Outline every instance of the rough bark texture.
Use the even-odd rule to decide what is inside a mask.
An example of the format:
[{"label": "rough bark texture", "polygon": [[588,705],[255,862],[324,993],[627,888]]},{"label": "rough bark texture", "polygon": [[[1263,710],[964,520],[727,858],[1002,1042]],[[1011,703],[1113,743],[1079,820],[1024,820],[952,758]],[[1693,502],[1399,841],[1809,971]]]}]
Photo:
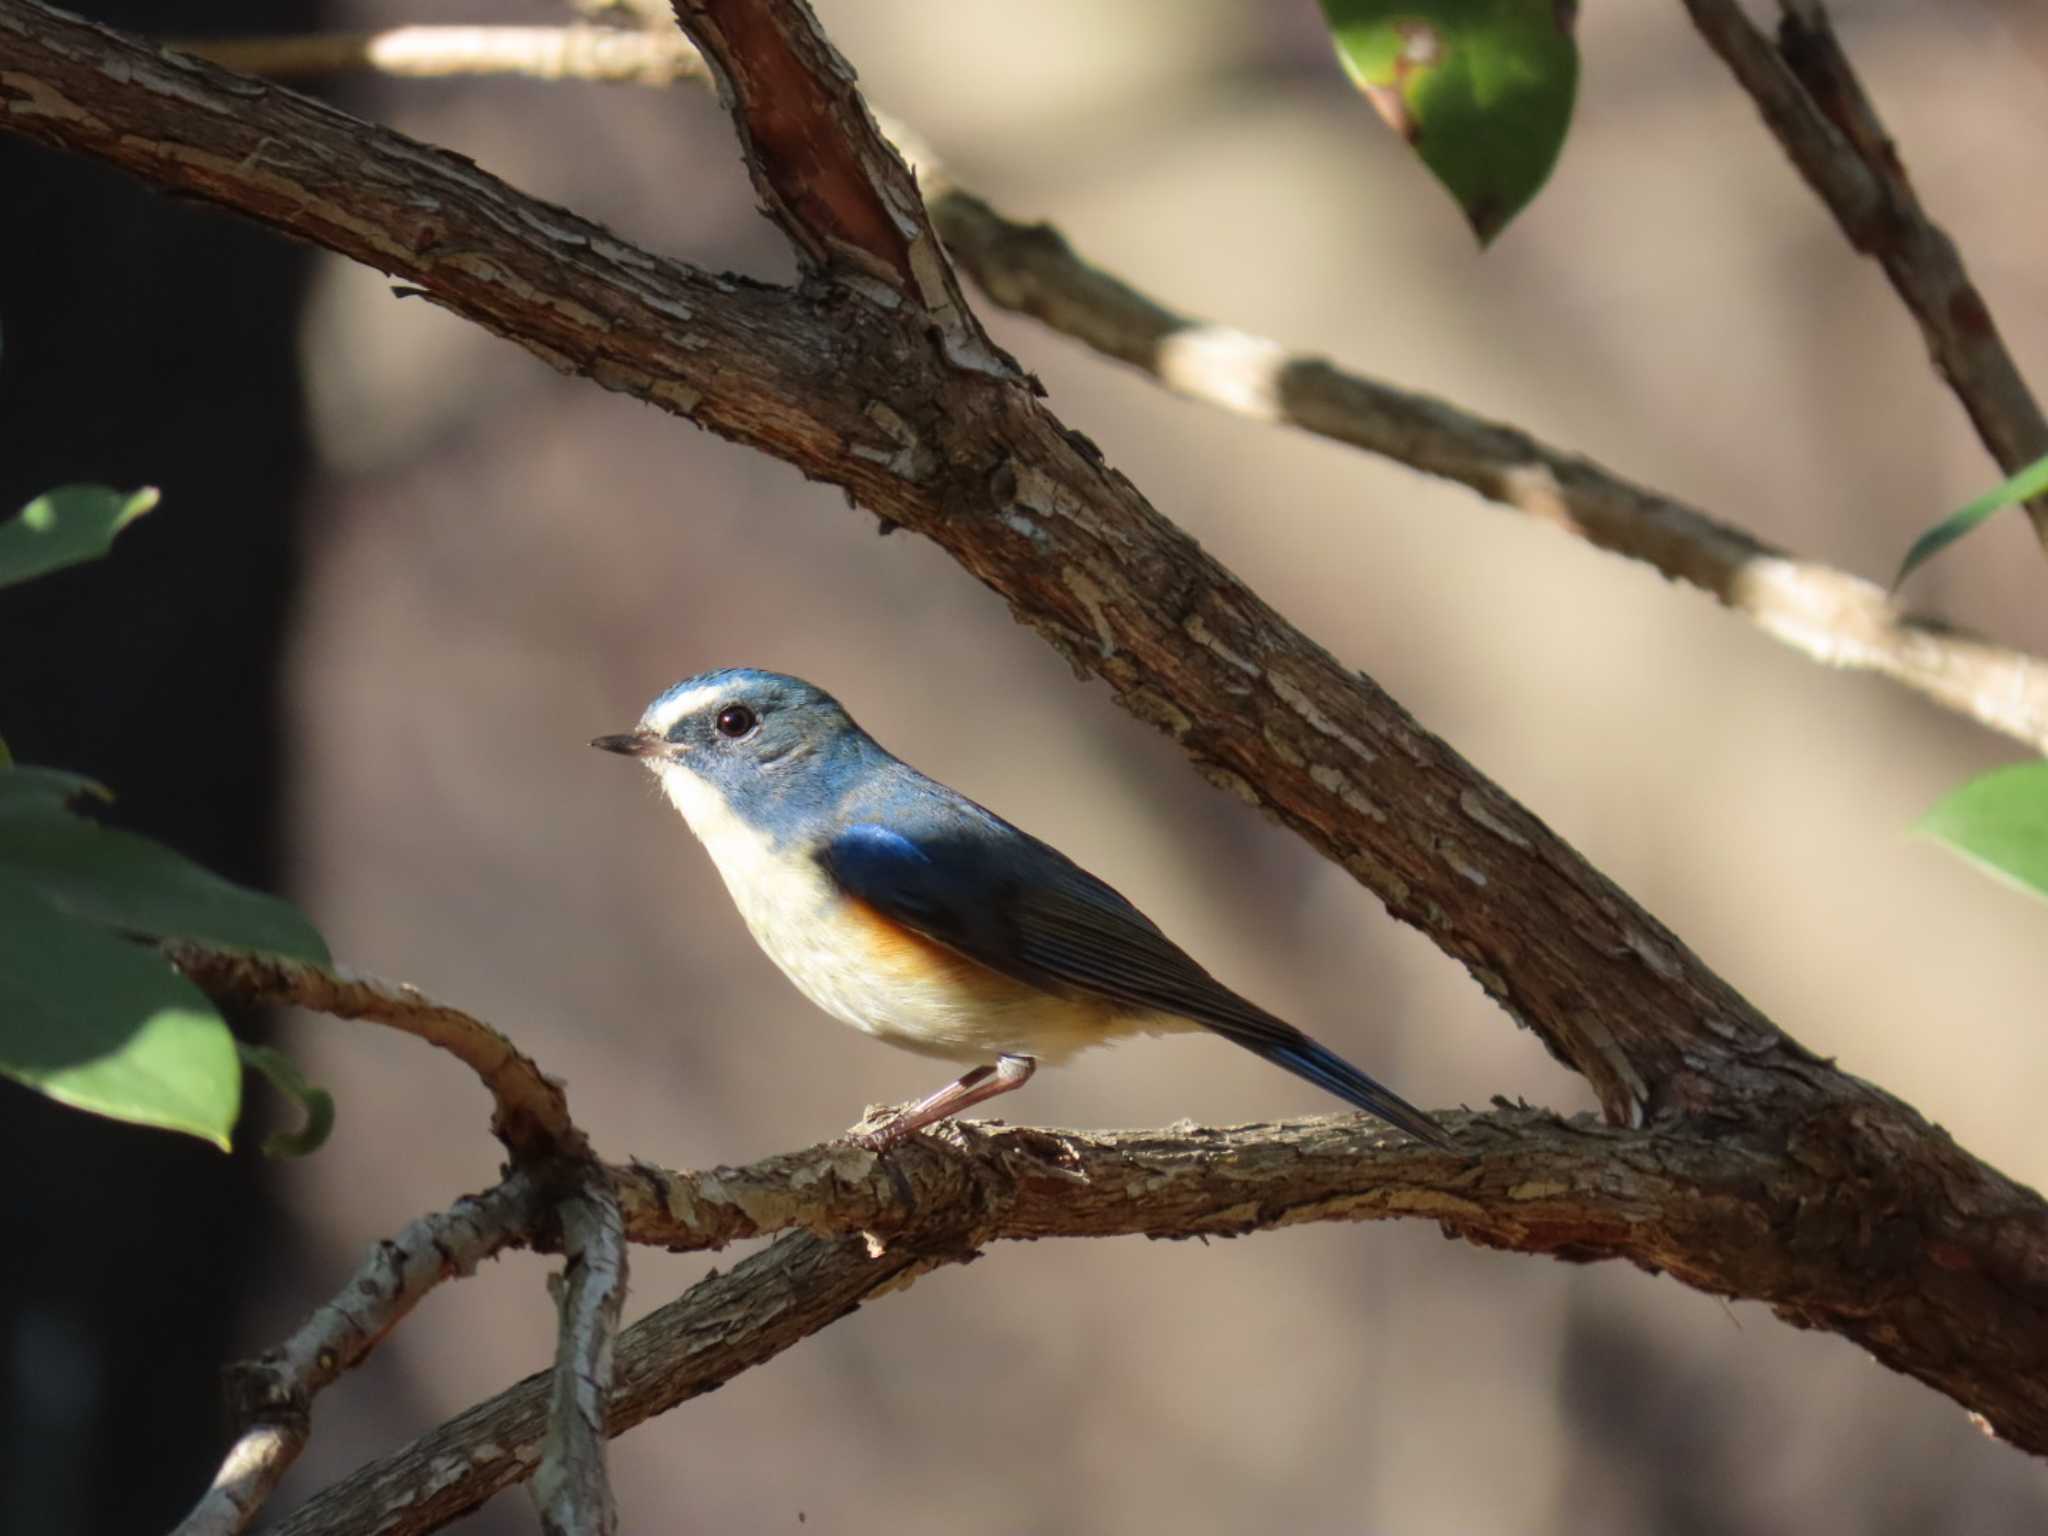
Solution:
[{"label": "rough bark texture", "polygon": [[[691,1251],[776,1232],[788,1234],[726,1275],[715,1275],[620,1335],[610,1431],[615,1434],[714,1387],[933,1268],[974,1259],[989,1242],[1084,1235],[1214,1239],[1311,1221],[1423,1218],[1465,1241],[1579,1262],[1619,1258],[1712,1292],[1761,1298],[1795,1326],[1825,1326],[1874,1344],[1903,1276],[1871,1252],[1915,1246],[1918,1234],[1897,1228],[1849,1236],[1884,1206],[1870,1185],[1843,1185],[1821,1170],[1719,1141],[1593,1127],[1525,1109],[1449,1119],[1462,1137],[1489,1150],[1482,1167],[1346,1122],[1323,1120],[1230,1128],[1096,1134],[958,1123],[880,1158],[844,1143],[692,1175],[639,1166],[613,1169],[613,1184],[634,1240]],[[408,1536],[439,1528],[532,1473],[546,1436],[547,1376],[535,1375],[326,1490],[278,1526],[278,1536]],[[1975,1334],[1990,1348],[2016,1347],[2015,1374],[2039,1371],[2039,1330],[1996,1341],[1983,1334],[1981,1281],[1943,1282],[1955,1256],[1928,1250],[1917,1263],[1929,1306],[1906,1323],[1933,1338]],[[1821,1258],[1786,1239],[1811,1234]]]},{"label": "rough bark texture", "polygon": [[883,1164],[841,1145],[692,1176],[639,1167],[614,1171],[630,1235],[675,1249],[709,1247],[794,1226],[817,1232],[869,1231],[882,1241],[922,1231],[936,1213],[979,1212],[977,1242],[1077,1235],[1224,1236],[1304,1221],[1421,1217],[1474,1244],[1579,1261],[1621,1259],[1709,1292],[1764,1301],[1787,1323],[1842,1333],[1960,1399],[1994,1361],[2004,1402],[1996,1412],[1972,1401],[2011,1440],[2048,1450],[2047,1258],[2037,1196],[1994,1175],[1968,1175],[1968,1156],[1905,1110],[1867,1091],[1861,1100],[1843,1094],[1771,1145],[1712,1133],[1601,1130],[1524,1108],[1443,1118],[1462,1143],[1484,1154],[1475,1166],[1406,1139],[1392,1143],[1343,1122],[1105,1134],[966,1126],[949,1128],[947,1150],[912,1142]]},{"label": "rough bark texture", "polygon": [[[643,1318],[620,1334],[608,1432],[615,1435],[719,1386],[858,1308],[864,1302],[905,1286],[931,1267],[972,1257],[952,1233],[937,1232],[878,1255],[861,1238],[827,1239],[796,1232]],[[273,1527],[271,1536],[410,1536],[439,1528],[532,1474],[546,1436],[550,1377],[535,1375],[326,1490]]]},{"label": "rough bark texture", "polygon": [[[843,487],[857,503],[938,543],[1080,668],[1105,678],[1125,706],[1174,737],[1205,776],[1285,823],[1422,930],[1595,1087],[1611,1121],[1661,1133],[1635,1142],[1657,1179],[1641,1186],[1673,1236],[1642,1259],[1695,1282],[1767,1299],[1791,1320],[1833,1328],[1966,1404],[2014,1442],[2048,1450],[2048,1208],[1892,1098],[1818,1060],[1765,1019],[1646,912],[1378,688],[1296,630],[1156,511],[1018,377],[968,346],[960,319],[926,311],[935,278],[901,253],[935,249],[921,209],[878,241],[856,284],[819,276],[788,292],[714,276],[636,250],[582,219],[514,193],[465,162],[260,83],[240,79],[19,0],[0,0],[0,117],[11,130],[124,165],[164,186],[222,203],[380,268],[563,368],[650,401]],[[800,5],[759,4],[745,34],[698,34],[707,55],[753,44],[755,25],[776,30],[778,133],[807,144],[829,129],[853,140],[852,154],[763,158],[755,173],[778,188],[769,208],[848,270],[833,241],[860,240],[867,223],[809,212],[878,202],[899,220],[887,154],[844,78],[809,79],[788,60],[841,69]],[[722,66],[746,132],[763,132],[743,60]],[[883,1282],[872,1275],[846,1288],[833,1279],[803,1304],[845,1310]],[[870,189],[779,186],[779,169],[878,180]],[[1595,1256],[1621,1250],[1585,1232],[1548,1250]],[[1625,1177],[1605,1140],[1590,1179]],[[1692,1194],[1681,1202],[1668,1181],[1690,1169]]]}]

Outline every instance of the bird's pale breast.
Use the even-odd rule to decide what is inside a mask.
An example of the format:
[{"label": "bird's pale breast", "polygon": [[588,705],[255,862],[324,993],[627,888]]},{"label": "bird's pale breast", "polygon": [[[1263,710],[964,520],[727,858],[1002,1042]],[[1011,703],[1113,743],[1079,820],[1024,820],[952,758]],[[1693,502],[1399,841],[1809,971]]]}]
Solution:
[{"label": "bird's pale breast", "polygon": [[812,1002],[839,1020],[905,1049],[958,1061],[987,1062],[1000,1053],[1027,1055],[1052,1064],[1118,1035],[1189,1027],[1181,1021],[1153,1018],[1098,998],[1052,995],[995,972],[845,896],[807,851],[775,848],[764,834],[734,815],[718,793],[682,766],[663,771],[664,788],[709,853],[747,927],[761,948]]}]

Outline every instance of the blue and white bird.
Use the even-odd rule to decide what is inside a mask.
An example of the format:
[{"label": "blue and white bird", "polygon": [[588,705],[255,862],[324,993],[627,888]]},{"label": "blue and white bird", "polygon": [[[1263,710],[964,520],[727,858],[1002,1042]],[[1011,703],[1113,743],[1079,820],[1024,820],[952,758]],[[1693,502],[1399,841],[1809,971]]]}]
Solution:
[{"label": "blue and white bird", "polygon": [[1040,1060],[1057,1065],[1085,1048],[1129,1035],[1208,1029],[1417,1137],[1456,1152],[1443,1127],[1311,1038],[1220,984],[1121,895],[1052,848],[887,753],[824,691],[789,675],[729,668],[690,677],[656,698],[631,733],[595,738],[594,747],[642,759],[710,855],[755,940],[802,992],[827,1013],[894,1046],[974,1066],[965,1075],[906,1109],[862,1141],[879,1151],[933,1123],[1025,1083]]}]

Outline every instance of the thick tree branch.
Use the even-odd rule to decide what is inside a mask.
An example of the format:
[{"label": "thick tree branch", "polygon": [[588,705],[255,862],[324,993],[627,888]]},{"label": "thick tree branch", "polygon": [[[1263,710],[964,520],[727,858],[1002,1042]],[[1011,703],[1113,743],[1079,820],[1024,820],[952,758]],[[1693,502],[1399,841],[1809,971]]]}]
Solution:
[{"label": "thick tree branch", "polygon": [[[267,86],[182,60],[23,0],[0,0],[0,108],[13,131],[128,166],[161,185],[220,202],[379,267],[557,364],[659,404],[845,488],[858,503],[939,543],[1070,659],[1107,680],[1127,707],[1172,734],[1207,777],[1275,815],[1417,925],[1595,1086],[1611,1119],[1795,1164],[1836,1199],[1813,1212],[1826,1241],[1852,1244],[1870,1284],[1843,1302],[1859,1338],[1896,1368],[1941,1384],[2019,1443],[2048,1448],[2037,1357],[2048,1277],[2032,1259],[2048,1220],[2039,1199],[1966,1155],[1901,1104],[1801,1050],[1568,846],[1363,677],[1347,671],[1178,531],[1012,376],[955,360],[917,304],[928,283],[776,291],[706,274],[642,253],[569,213],[518,196],[465,162]],[[864,113],[796,106],[797,118],[859,135]],[[832,162],[834,175],[885,174],[890,163],[863,147]],[[1995,1300],[2009,1329],[1994,1340],[1956,1322]],[[754,8],[777,27],[810,28],[808,13],[770,2]],[[784,197],[782,217],[802,218],[805,198]],[[829,103],[848,90],[843,78],[820,88]],[[791,43],[781,61],[823,57]],[[837,209],[858,189],[827,190]],[[785,67],[779,89],[804,88]]]},{"label": "thick tree branch", "polygon": [[280,1346],[228,1370],[226,1387],[236,1435],[218,1476],[173,1536],[232,1536],[245,1529],[309,1438],[312,1398],[359,1362],[440,1282],[472,1273],[485,1258],[528,1241],[539,1206],[532,1179],[517,1173],[489,1192],[460,1200],[451,1209],[415,1220],[393,1240],[379,1243],[343,1288]]},{"label": "thick tree branch", "polygon": [[822,1236],[861,1230],[883,1243],[971,1219],[979,1242],[1085,1236],[1216,1237],[1310,1221],[1420,1217],[1473,1244],[1582,1261],[1618,1259],[1711,1293],[1764,1302],[1789,1323],[1841,1333],[1897,1364],[1900,1329],[1973,1342],[1968,1354],[2012,1362],[1995,1407],[1969,1397],[1983,1381],[1956,1356],[1915,1373],[1989,1417],[2031,1450],[2048,1448],[2048,1228],[2031,1193],[2009,1183],[1987,1204],[1988,1186],[1960,1190],[1933,1166],[1901,1179],[1898,1159],[1873,1160],[1873,1149],[1903,1149],[1927,1134],[1911,1110],[1868,1101],[1799,1124],[1784,1145],[1761,1147],[1710,1133],[1601,1131],[1526,1108],[1442,1117],[1464,1143],[1485,1153],[1475,1165],[1351,1118],[1208,1130],[1094,1133],[962,1124],[878,1160],[838,1143],[750,1165],[683,1175],[637,1165],[613,1171],[628,1230],[635,1240],[687,1251],[796,1228]]},{"label": "thick tree branch", "polygon": [[474,1071],[494,1100],[493,1130],[519,1164],[552,1157],[588,1159],[588,1140],[570,1119],[563,1089],[498,1030],[462,1011],[430,1000],[412,986],[268,955],[222,950],[186,941],[164,944],[164,952],[187,978],[218,1002],[255,1006],[295,1006],[340,1017],[374,1022],[408,1033],[453,1055]]},{"label": "thick tree branch", "polygon": [[1014,362],[993,345],[967,304],[930,224],[915,179],[895,148],[881,135],[855,85],[854,72],[818,27],[794,28],[751,0],[676,0],[679,21],[705,58],[738,132],[751,177],[768,211],[788,236],[801,261],[886,305],[909,299],[938,331],[947,358],[957,366],[1013,381],[1021,376]]},{"label": "thick tree branch", "polygon": [[[934,225],[951,257],[995,305],[1031,318],[1145,374],[1173,392],[1235,414],[1286,424],[1445,479],[1708,593],[1783,643],[1824,665],[1873,672],[2041,753],[2048,753],[2048,662],[1910,612],[1876,583],[1770,545],[1743,530],[1505,425],[1248,333],[1181,314],[1082,258],[1052,225],[1018,223],[952,183],[941,164],[920,144],[912,156]],[[354,67],[406,74],[496,72],[664,83],[670,78],[709,79],[701,57],[663,16],[664,29],[563,28],[561,43],[528,37],[533,28],[405,28],[389,34],[190,42],[178,46],[203,57],[281,79]],[[623,41],[609,48],[608,69],[567,69],[572,37],[585,33]],[[907,129],[878,117],[884,132],[909,154]]]},{"label": "thick tree branch", "polygon": [[[741,1167],[678,1174],[638,1165],[612,1171],[634,1240],[688,1250],[799,1228],[725,1277],[714,1277],[621,1335],[612,1434],[712,1388],[934,1266],[971,1259],[992,1242],[1072,1236],[1227,1237],[1306,1222],[1422,1218],[1467,1241],[1580,1262],[1618,1258],[1719,1294],[1758,1298],[1795,1326],[1827,1327],[1877,1347],[1895,1287],[1921,1290],[1951,1312],[1944,1329],[2012,1328],[1989,1347],[2013,1349],[2024,1416],[2038,1421],[2048,1400],[2039,1307],[2014,1306],[2005,1286],[2016,1280],[2039,1296],[2048,1261],[2040,1232],[1976,1227],[1962,1213],[1894,1210],[1876,1227],[1866,1223],[1873,1187],[1844,1185],[1825,1171],[1834,1155],[1781,1157],[1722,1141],[1597,1128],[1520,1108],[1463,1120],[1461,1137],[1490,1149],[1478,1166],[1344,1119],[1212,1130],[1095,1133],[958,1123],[878,1157],[839,1142]],[[418,1533],[439,1528],[531,1473],[545,1435],[546,1378],[535,1376],[323,1492],[279,1526],[279,1536]],[[1974,1234],[1971,1253],[1900,1240],[1941,1223]],[[1901,1250],[1911,1250],[1915,1276],[1894,1269]]]},{"label": "thick tree branch", "polygon": [[[2010,474],[2048,453],[2048,422],[2008,352],[1986,302],[1969,277],[1953,242],[1924,212],[1892,141],[1841,48],[1819,0],[1782,0],[1783,17],[1775,46],[1735,0],[1683,0],[1699,31],[1755,102],[1767,126],[1855,249],[1878,261],[1919,326],[1937,369],[1961,402],[1993,458]],[[2048,548],[2048,499],[2028,505],[2038,537]]]}]

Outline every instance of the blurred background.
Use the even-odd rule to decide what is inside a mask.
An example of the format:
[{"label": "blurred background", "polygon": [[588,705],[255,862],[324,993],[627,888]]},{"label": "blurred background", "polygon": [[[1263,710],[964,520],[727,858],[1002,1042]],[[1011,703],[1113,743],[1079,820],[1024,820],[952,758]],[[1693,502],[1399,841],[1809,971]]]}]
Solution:
[{"label": "blurred background", "polygon": [[[350,964],[422,986],[501,1025],[558,1076],[605,1154],[696,1167],[803,1146],[936,1083],[932,1066],[826,1021],[752,947],[707,861],[640,772],[586,748],[677,677],[724,663],[797,671],[835,692],[883,743],[1095,867],[1220,975],[1427,1106],[1515,1096],[1577,1112],[1591,1095],[1350,878],[1203,782],[934,549],[847,511],[838,492],[542,364],[348,266],[2,139],[0,169],[100,265],[0,248],[0,474],[15,502],[59,477],[161,482],[166,504],[98,567],[1,632],[16,755],[92,770],[130,793],[130,815],[228,871],[282,883]],[[1849,1345],[1635,1272],[1478,1253],[1415,1223],[1300,1229],[1209,1246],[1066,1242],[1004,1248],[889,1299],[613,1445],[628,1529],[1526,1532],[2040,1531],[2048,1473]],[[1452,206],[1343,81],[1312,3],[817,3],[875,104],[923,132],[960,182],[1016,217],[1054,220],[1084,254],[1171,304],[1499,417],[1810,556],[1884,580],[1919,529],[1998,479],[1878,270],[1852,256],[1675,3],[1583,6],[1581,106],[1554,181],[1483,258]],[[1036,326],[987,312],[992,331],[1047,383],[1055,410],[1266,598],[1496,776],[1804,1043],[1904,1097],[2019,1179],[2048,1178],[2045,914],[1906,831],[1943,790],[2019,752],[1890,685],[1822,670],[1696,594],[1502,509],[1348,450],[1187,405]],[[119,1212],[79,1270],[0,1258],[11,1313],[0,1528],[152,1531],[183,1510],[218,1454],[214,1368],[282,1337],[383,1234],[495,1176],[485,1100],[455,1063],[374,1027],[294,1019],[286,1043],[342,1103],[329,1148],[282,1169],[67,1115],[0,1084],[28,1227],[47,1240],[88,1201]],[[2029,198],[2048,138],[2048,14],[2022,0],[1839,0],[1835,16],[1931,210],[1957,239],[2023,367],[2048,388],[2048,228]],[[349,81],[322,92],[691,263],[777,280],[792,272],[708,93],[526,83]],[[278,1509],[546,1362],[553,1328],[539,1259],[516,1255],[438,1296],[317,1409],[314,1438]],[[1239,1121],[1330,1110],[1313,1090],[1218,1042],[1176,1037],[1089,1056],[1001,1106],[1012,1119],[1082,1126]],[[2017,646],[2048,652],[2047,571],[2021,517],[2008,514],[1914,579],[1917,602]],[[542,0],[327,0],[316,14],[194,0],[127,23],[191,32],[562,18]],[[104,579],[134,615],[71,680],[22,661]],[[673,1298],[715,1261],[634,1252],[632,1316]],[[118,1488],[108,1446],[182,1434],[156,1481]],[[461,1528],[531,1530],[523,1492]],[[206,1309],[203,1326],[142,1311],[163,1296]],[[81,1292],[140,1331],[97,1333]]]}]

